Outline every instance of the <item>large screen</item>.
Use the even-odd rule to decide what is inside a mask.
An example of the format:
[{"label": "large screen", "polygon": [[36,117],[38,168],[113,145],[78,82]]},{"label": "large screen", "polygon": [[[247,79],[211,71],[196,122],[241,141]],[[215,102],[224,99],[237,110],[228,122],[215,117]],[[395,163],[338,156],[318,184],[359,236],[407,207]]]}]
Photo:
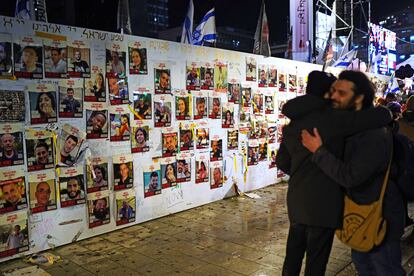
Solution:
[{"label": "large screen", "polygon": [[381,26],[369,23],[369,55],[369,59],[372,63],[371,71],[375,73],[386,75],[390,75],[395,71],[396,67],[396,33],[381,27]]}]

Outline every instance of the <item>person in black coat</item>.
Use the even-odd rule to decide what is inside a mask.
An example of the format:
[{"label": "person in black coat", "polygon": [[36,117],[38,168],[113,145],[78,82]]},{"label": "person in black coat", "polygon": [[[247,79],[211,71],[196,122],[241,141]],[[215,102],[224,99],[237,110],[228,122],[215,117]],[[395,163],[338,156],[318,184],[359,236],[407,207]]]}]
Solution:
[{"label": "person in black coat", "polygon": [[324,275],[332,244],[335,229],[341,226],[343,214],[343,192],[339,185],[326,175],[312,160],[312,155],[301,143],[301,130],[306,129],[310,130],[317,127],[327,146],[335,154],[341,157],[343,150],[345,137],[363,130],[383,126],[391,122],[391,114],[386,108],[379,108],[357,112],[331,109],[330,101],[323,98],[324,94],[329,91],[331,84],[337,79],[331,75],[323,72],[313,71],[308,75],[307,95],[296,98],[287,102],[284,106],[282,111],[291,121],[283,130],[283,139],[277,157],[277,167],[290,175],[287,198],[288,212],[290,223],[289,233],[283,270],[283,275],[299,275],[303,257],[306,251],[306,264],[305,275]]}]

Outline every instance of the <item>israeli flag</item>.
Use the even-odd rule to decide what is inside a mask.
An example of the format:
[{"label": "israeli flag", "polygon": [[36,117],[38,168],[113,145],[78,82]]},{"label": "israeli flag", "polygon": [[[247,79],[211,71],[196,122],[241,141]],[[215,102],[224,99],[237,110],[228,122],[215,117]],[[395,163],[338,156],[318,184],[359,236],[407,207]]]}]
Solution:
[{"label": "israeli flag", "polygon": [[352,50],[348,52],[338,59],[332,66],[335,67],[339,67],[346,68],[350,65],[357,55],[357,51],[356,49],[352,49]]},{"label": "israeli flag", "polygon": [[184,22],[181,39],[181,43],[188,44],[192,44],[193,21],[194,8],[193,1],[194,0],[190,0],[189,5],[188,11]]},{"label": "israeli flag", "polygon": [[387,94],[390,93],[397,93],[395,92],[399,91],[399,88],[397,78],[396,79],[395,74],[393,74],[390,80],[388,85]]},{"label": "israeli flag", "polygon": [[203,18],[201,22],[197,27],[193,33],[192,38],[192,44],[195,45],[203,45],[204,41],[210,42],[214,42],[216,41],[216,37],[215,18],[215,12],[214,8],[207,12],[207,13]]}]

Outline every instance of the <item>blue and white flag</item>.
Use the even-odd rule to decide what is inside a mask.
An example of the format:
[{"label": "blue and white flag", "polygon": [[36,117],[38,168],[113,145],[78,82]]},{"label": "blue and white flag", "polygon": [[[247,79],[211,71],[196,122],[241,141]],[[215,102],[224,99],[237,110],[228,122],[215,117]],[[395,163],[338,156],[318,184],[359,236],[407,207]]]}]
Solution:
[{"label": "blue and white flag", "polygon": [[386,92],[386,94],[391,93],[395,93],[400,90],[399,89],[397,78],[395,77],[395,73],[393,73],[390,80],[388,84],[388,88]]},{"label": "blue and white flag", "polygon": [[15,17],[20,19],[31,20],[47,22],[47,18],[46,5],[45,0],[16,0],[16,2]]},{"label": "blue and white flag", "polygon": [[332,66],[333,67],[347,68],[356,57],[357,55],[357,51],[356,49],[352,49],[352,50],[348,52],[338,59]]},{"label": "blue and white flag", "polygon": [[195,45],[203,45],[205,41],[210,42],[215,42],[217,37],[216,33],[215,22],[215,12],[214,8],[207,12],[207,13],[203,18],[200,23],[194,31],[193,33],[192,40],[192,44]]},{"label": "blue and white flag", "polygon": [[192,44],[193,23],[193,19],[194,9],[193,0],[190,0],[187,14],[184,21],[182,33],[181,38],[181,43],[188,44]]}]

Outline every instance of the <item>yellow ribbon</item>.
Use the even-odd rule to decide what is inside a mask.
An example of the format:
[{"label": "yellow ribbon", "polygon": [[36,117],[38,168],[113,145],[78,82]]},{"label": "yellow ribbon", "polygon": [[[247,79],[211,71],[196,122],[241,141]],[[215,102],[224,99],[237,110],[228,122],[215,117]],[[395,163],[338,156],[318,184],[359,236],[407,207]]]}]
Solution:
[{"label": "yellow ribbon", "polygon": [[140,120],[143,120],[143,118],[136,112],[132,106],[128,104],[128,107],[133,114]]}]

